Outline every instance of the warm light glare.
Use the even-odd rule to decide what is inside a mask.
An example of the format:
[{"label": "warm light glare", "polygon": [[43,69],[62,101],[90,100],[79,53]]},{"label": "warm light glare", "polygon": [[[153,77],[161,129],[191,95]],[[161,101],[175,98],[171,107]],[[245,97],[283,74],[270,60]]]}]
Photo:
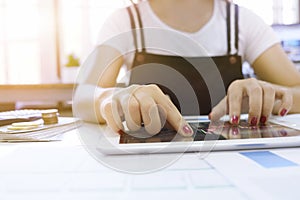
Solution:
[{"label": "warm light glare", "polygon": [[0,46],[0,84],[1,84],[5,83],[6,71],[4,57],[4,51],[3,46]]},{"label": "warm light glare", "polygon": [[234,2],[251,10],[257,14],[259,16],[268,24],[290,24],[299,23],[299,1],[297,0],[234,0]]},{"label": "warm light glare", "polygon": [[62,64],[66,64],[66,59],[69,54],[74,54],[84,60],[96,44],[97,36],[100,28],[106,19],[112,12],[118,8],[123,7],[127,1],[121,0],[106,1],[100,0],[61,0],[59,5],[60,9],[61,17],[61,21],[60,25],[61,29],[61,38],[62,50],[61,54],[62,60]]},{"label": "warm light glare", "polygon": [[1,75],[1,83],[39,83],[39,56],[40,58],[38,43],[39,34],[38,23],[39,16],[38,9],[38,4],[37,0],[2,0],[0,5],[1,9],[0,18],[2,18],[0,32],[2,47],[0,51],[0,63],[1,65],[0,69],[3,75]]},{"label": "warm light glare", "polygon": [[18,5],[16,1],[13,1],[9,0],[6,7],[6,23],[5,25],[8,33],[8,40],[13,40],[17,39],[18,40],[27,39],[31,38],[34,39],[38,37],[38,21],[39,17],[38,8],[37,4],[27,4],[25,5],[19,4]]},{"label": "warm light glare", "polygon": [[31,84],[37,83],[35,84],[40,83],[39,77],[40,73],[40,60],[39,47],[37,43],[28,41],[29,42],[16,43],[18,42],[10,44],[9,48],[8,49],[8,53],[9,57],[8,58],[10,67],[9,80],[13,83],[33,83]]},{"label": "warm light glare", "polygon": [[253,11],[258,15],[263,18],[266,23],[271,24],[273,23],[273,0],[234,0],[234,2]]},{"label": "warm light glare", "polygon": [[[73,54],[80,59],[81,64],[96,45],[98,33],[105,20],[114,10],[129,5],[131,0],[0,0],[0,84],[5,84],[9,83],[18,84],[48,83],[59,82],[58,71],[58,67],[63,67],[66,63],[67,55]],[[234,0],[234,2],[239,4],[252,10],[264,19],[268,24],[277,23],[292,23],[299,22],[299,16],[298,12],[299,4],[298,0]],[[57,35],[59,40],[57,45]]]},{"label": "warm light glare", "polygon": [[[57,55],[56,50],[59,49],[60,55],[60,66],[65,65],[67,56],[71,53],[80,58],[81,62],[91,51],[95,45],[98,32],[104,21],[111,12],[116,9],[125,5],[126,0],[113,0],[109,1],[99,0],[0,0],[0,84],[12,83],[17,84],[22,84],[26,83],[31,84],[45,82],[55,82],[59,81],[57,74]],[[57,35],[59,39],[59,48],[56,42]],[[57,17],[59,23],[54,23]],[[54,15],[58,12],[58,16]]]}]

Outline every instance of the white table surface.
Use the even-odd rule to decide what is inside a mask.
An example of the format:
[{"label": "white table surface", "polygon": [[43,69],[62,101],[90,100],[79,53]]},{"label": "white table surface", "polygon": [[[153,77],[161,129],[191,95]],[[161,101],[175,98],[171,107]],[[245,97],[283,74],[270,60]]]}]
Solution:
[{"label": "white table surface", "polygon": [[[300,177],[300,148],[271,149],[267,150],[291,161],[298,166],[267,169],[241,155],[239,151],[217,152],[211,152],[203,157],[196,153],[185,153],[173,164],[161,170],[155,172],[137,175],[135,174],[118,172],[97,159],[87,151],[89,145],[82,142],[76,129],[65,134],[63,141],[39,143],[0,143],[0,200],[20,199],[24,200],[47,199],[70,199],[74,200],[81,199],[96,200],[103,199],[189,199],[284,199],[300,199],[299,189]],[[130,155],[120,156],[112,156],[108,158],[125,164],[133,160],[138,161],[143,159],[142,165],[150,164],[156,159],[163,159],[171,155],[165,154],[158,154],[154,156],[144,155],[134,156]],[[102,133],[98,133],[100,138]]]}]

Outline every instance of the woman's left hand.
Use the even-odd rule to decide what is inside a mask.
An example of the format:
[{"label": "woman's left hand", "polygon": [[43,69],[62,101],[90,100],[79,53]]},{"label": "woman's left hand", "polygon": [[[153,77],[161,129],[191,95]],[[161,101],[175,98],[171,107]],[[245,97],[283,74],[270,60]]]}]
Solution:
[{"label": "woman's left hand", "polygon": [[244,112],[248,112],[249,116],[248,121],[250,125],[257,125],[259,122],[265,124],[272,112],[282,116],[286,115],[291,108],[293,104],[293,97],[291,91],[284,87],[258,80],[254,78],[247,79],[237,80],[232,82],[227,91],[227,96],[223,98],[221,102],[214,107],[209,115],[209,116],[212,121],[216,121],[226,114],[229,114],[230,118],[230,122],[233,124],[239,124],[240,114]]}]

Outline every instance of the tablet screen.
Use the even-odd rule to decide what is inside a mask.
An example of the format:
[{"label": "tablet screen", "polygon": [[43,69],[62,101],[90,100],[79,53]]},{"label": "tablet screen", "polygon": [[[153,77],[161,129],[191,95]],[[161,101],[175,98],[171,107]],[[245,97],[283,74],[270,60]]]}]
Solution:
[{"label": "tablet screen", "polygon": [[261,138],[284,137],[292,136],[296,136],[300,135],[300,131],[298,130],[286,127],[276,124],[270,123],[263,125],[254,126],[250,126],[247,121],[241,121],[238,126],[234,126],[227,122],[212,123],[208,122],[197,122],[189,123],[194,131],[194,135],[190,137],[183,137],[176,133],[178,132],[168,128],[163,128],[157,135],[151,136],[146,132],[144,128],[141,128],[141,130],[135,132],[131,131],[121,132],[120,140],[120,144],[137,143],[165,142],[195,141],[212,140],[223,140],[240,139]]}]

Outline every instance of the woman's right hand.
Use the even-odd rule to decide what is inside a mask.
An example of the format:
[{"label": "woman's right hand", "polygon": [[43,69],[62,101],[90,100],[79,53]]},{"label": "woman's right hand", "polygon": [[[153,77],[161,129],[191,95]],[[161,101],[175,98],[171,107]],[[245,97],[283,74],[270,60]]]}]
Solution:
[{"label": "woman's right hand", "polygon": [[124,120],[129,130],[136,131],[140,129],[142,124],[143,123],[146,130],[149,134],[154,135],[160,131],[167,121],[177,132],[183,136],[190,136],[193,134],[193,130],[183,118],[178,110],[167,95],[164,94],[157,85],[132,85],[126,88],[118,88],[116,89],[108,95],[101,99],[100,104],[100,115],[113,130],[117,132],[124,129],[123,124]]}]

